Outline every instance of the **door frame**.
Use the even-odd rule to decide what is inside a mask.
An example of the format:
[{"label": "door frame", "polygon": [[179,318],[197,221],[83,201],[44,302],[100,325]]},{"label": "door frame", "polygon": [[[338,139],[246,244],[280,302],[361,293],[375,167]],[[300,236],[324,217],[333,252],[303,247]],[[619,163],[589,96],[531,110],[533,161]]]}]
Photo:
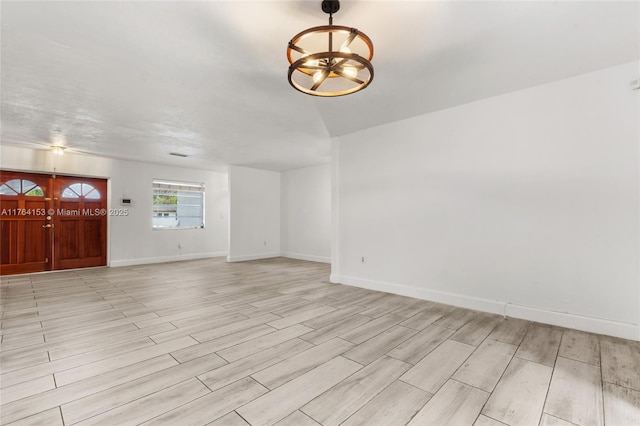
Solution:
[{"label": "door frame", "polygon": [[[55,226],[55,222],[59,223],[60,219],[48,214],[51,209],[58,210],[57,204],[53,193],[55,184],[53,180],[58,178],[73,179],[84,179],[103,182],[105,191],[101,198],[104,202],[107,213],[110,211],[111,199],[111,179],[107,177],[97,176],[91,176],[67,173],[63,174],[39,171],[8,169],[4,168],[0,170],[3,177],[2,181],[19,178],[29,180],[29,176],[42,182],[42,178],[47,180],[45,198],[47,215],[43,219],[49,217],[49,223]],[[5,273],[3,265],[0,275],[5,276],[20,274],[27,274],[99,267],[109,267],[111,261],[110,257],[111,218],[109,214],[105,214],[104,225],[104,242],[102,247],[104,262],[100,265],[83,266],[66,268],[60,267],[59,253],[57,251],[60,245],[56,241],[55,228],[46,237],[47,254],[46,264],[43,268],[31,269],[22,266],[10,267],[11,272]],[[6,175],[9,179],[3,179]]]}]

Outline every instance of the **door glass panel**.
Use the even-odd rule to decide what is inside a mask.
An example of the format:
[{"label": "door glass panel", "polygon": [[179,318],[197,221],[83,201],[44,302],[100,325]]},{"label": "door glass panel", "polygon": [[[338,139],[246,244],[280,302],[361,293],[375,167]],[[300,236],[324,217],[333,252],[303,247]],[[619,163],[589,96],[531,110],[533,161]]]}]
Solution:
[{"label": "door glass panel", "polygon": [[0,186],[0,194],[5,195],[17,195],[21,192],[20,189],[20,180],[16,179],[8,181],[7,182]]},{"label": "door glass panel", "polygon": [[78,198],[82,197],[88,199],[101,199],[99,191],[90,184],[82,183],[75,183],[68,186],[63,190],[62,195],[63,198]]},{"label": "door glass panel", "polygon": [[0,195],[16,195],[23,194],[27,196],[45,196],[40,186],[29,180],[13,179],[6,182],[0,186]]}]

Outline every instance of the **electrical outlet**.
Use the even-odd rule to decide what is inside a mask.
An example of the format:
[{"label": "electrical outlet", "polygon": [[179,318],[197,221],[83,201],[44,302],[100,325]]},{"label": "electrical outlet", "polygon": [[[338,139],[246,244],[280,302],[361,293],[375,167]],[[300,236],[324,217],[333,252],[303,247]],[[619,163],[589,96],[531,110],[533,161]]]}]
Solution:
[{"label": "electrical outlet", "polygon": [[365,257],[361,257],[361,263],[365,263]]},{"label": "electrical outlet", "polygon": [[265,239],[264,244],[265,248],[267,246],[267,242]]},{"label": "electrical outlet", "polygon": [[181,249],[182,249],[182,246],[180,242],[178,242],[178,248]]}]

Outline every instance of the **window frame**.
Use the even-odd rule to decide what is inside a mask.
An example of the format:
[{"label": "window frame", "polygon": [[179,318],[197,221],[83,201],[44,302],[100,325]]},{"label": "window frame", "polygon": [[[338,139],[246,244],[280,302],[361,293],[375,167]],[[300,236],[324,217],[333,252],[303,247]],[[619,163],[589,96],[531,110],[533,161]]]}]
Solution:
[{"label": "window frame", "polygon": [[[206,229],[205,216],[205,210],[206,190],[204,182],[191,182],[157,178],[153,178],[152,181],[152,229],[162,231],[171,230]],[[176,202],[176,219],[183,217],[200,218],[200,225],[173,226],[159,225],[156,224],[156,219],[162,219],[173,217],[167,212],[160,212],[156,211],[156,197],[159,190],[175,191],[177,199]],[[186,207],[200,207],[199,216],[181,216],[178,209],[180,197],[178,191],[184,193],[188,193],[199,194],[199,198],[200,204],[184,205]],[[161,215],[158,213],[167,213]]]}]

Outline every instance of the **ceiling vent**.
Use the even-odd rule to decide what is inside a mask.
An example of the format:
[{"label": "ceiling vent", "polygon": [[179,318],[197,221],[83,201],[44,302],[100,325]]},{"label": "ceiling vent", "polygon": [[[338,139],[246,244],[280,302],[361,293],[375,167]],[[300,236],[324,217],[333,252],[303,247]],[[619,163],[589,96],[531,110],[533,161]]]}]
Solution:
[{"label": "ceiling vent", "polygon": [[172,152],[168,154],[172,156],[180,157],[184,158],[189,156],[188,154],[173,152]]}]

